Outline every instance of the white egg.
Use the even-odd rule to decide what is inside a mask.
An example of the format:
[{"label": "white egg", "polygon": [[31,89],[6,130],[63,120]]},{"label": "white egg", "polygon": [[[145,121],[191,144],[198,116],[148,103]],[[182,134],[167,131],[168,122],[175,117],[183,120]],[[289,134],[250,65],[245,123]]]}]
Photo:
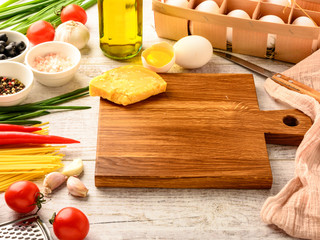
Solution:
[{"label": "white egg", "polygon": [[306,26],[315,27],[316,25],[311,19],[305,16],[302,16],[297,18],[293,21],[292,25],[293,23],[293,25]]},{"label": "white egg", "polygon": [[[237,9],[235,10],[234,10],[228,13],[227,15],[233,17],[246,19],[250,19],[250,16],[243,10]],[[227,30],[227,41],[230,43],[232,43],[232,28],[228,27]]]},{"label": "white egg", "polygon": [[266,2],[278,5],[287,6],[289,4],[290,4],[289,0],[267,0]]},{"label": "white egg", "polygon": [[[305,16],[302,16],[297,18],[293,21],[292,25],[305,26],[312,27],[316,27],[317,25],[309,18]],[[316,51],[318,47],[317,44],[318,46],[318,44],[317,40],[313,40],[312,47],[312,51]]]},{"label": "white egg", "polygon": [[279,17],[275,15],[266,15],[264,16],[259,19],[260,21],[271,22],[276,23],[280,23],[284,24],[284,21]]},{"label": "white egg", "polygon": [[[284,24],[284,22],[280,17],[273,15],[265,15],[258,20],[266,22],[275,23]],[[267,48],[274,48],[275,46],[275,42],[277,37],[276,34],[268,34],[267,44]]]},{"label": "white egg", "polygon": [[[194,9],[197,11],[205,12],[210,13],[219,13],[219,7],[217,3],[215,1],[211,0],[207,0],[202,2]],[[190,32],[192,35],[193,33],[193,23],[194,22],[190,21],[190,26],[189,24]]]},{"label": "white egg", "polygon": [[175,58],[175,63],[184,68],[189,69],[199,68],[203,66],[209,62],[212,57],[213,53],[212,46],[210,42],[205,38],[197,35],[189,36],[183,38],[179,40],[174,44]]},{"label": "white egg", "polygon": [[195,9],[195,10],[205,12],[213,13],[217,13],[219,12],[219,8],[218,4],[215,1],[211,0],[207,0],[205,1],[200,3]]},{"label": "white egg", "polygon": [[169,5],[175,6],[178,7],[187,8],[188,6],[188,1],[186,0],[167,0],[165,3]]}]

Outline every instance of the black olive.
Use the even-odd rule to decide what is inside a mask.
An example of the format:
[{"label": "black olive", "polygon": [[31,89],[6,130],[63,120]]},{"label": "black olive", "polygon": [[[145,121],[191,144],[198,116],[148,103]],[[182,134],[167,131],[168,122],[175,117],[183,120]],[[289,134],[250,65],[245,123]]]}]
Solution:
[{"label": "black olive", "polygon": [[0,45],[0,53],[4,53],[5,51],[5,46],[4,45]]},{"label": "black olive", "polygon": [[19,49],[19,52],[21,52],[25,50],[26,49],[26,45],[23,41],[19,41],[21,42],[16,43],[16,47],[18,51]]},{"label": "black olive", "polygon": [[6,46],[11,46],[15,47],[16,46],[16,42],[11,42]]},{"label": "black olive", "polygon": [[5,54],[0,54],[0,60],[4,60],[8,58],[7,57]]},{"label": "black olive", "polygon": [[8,38],[6,34],[5,33],[1,33],[3,34],[0,34],[0,40],[1,40],[5,42],[9,41],[8,40]]},{"label": "black olive", "polygon": [[15,46],[14,46],[10,44],[9,45],[5,47],[5,51],[6,51],[8,57],[11,56],[11,57],[16,56],[16,53]]},{"label": "black olive", "polygon": [[0,45],[6,46],[6,42],[1,40],[0,41]]}]

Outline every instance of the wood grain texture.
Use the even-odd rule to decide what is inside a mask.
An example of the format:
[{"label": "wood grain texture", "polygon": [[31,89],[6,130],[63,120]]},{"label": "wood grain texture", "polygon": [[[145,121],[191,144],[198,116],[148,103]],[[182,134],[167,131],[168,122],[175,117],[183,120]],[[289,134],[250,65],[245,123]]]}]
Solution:
[{"label": "wood grain texture", "polygon": [[[168,82],[167,92],[150,98],[142,102],[124,107],[116,105],[102,99],[100,105],[95,182],[97,186],[120,187],[204,188],[270,188],[272,183],[272,176],[265,143],[265,133],[270,143],[279,143],[286,144],[299,142],[311,125],[310,119],[297,111],[260,111],[257,102],[255,88],[252,75],[244,74],[164,74],[160,75]],[[296,119],[300,123],[296,126],[288,126],[282,122],[285,118]]]},{"label": "wood grain texture", "polygon": [[[94,177],[95,165],[94,161],[85,161],[84,175],[80,178],[89,188],[89,197],[84,199],[80,198],[75,198],[69,194],[67,188],[63,186],[56,190],[52,196],[38,213],[50,229],[54,240],[58,240],[53,234],[52,225],[47,222],[52,217],[52,213],[57,211],[66,206],[72,206],[80,209],[87,214],[90,224],[90,231],[86,240],[139,240],[143,239],[188,240],[236,239],[265,239],[269,240],[280,239],[292,239],[279,229],[263,224],[259,217],[259,212],[264,200],[268,197],[278,192],[293,175],[294,169],[292,161],[284,160],[280,161],[271,161],[271,166],[274,173],[274,182],[272,190],[246,190],[224,189],[159,189],[137,188],[94,188]],[[0,221],[13,219],[19,216],[7,207],[1,194],[0,197]],[[36,182],[40,187],[40,181]]]}]

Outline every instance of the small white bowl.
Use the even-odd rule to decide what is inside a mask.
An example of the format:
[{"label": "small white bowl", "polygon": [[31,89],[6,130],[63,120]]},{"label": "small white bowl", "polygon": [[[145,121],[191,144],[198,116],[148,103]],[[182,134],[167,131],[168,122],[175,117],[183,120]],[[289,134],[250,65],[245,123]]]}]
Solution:
[{"label": "small white bowl", "polygon": [[0,95],[0,106],[11,106],[16,105],[20,103],[27,97],[30,92],[32,88],[33,82],[33,74],[31,70],[27,67],[21,63],[10,61],[6,61],[2,60],[1,62],[0,60],[0,76],[4,77],[8,77],[17,79],[22,82],[25,86],[26,87],[22,90],[16,93],[8,95]]},{"label": "small white bowl", "polygon": [[0,62],[5,61],[12,61],[19,62],[23,63],[25,59],[26,54],[28,51],[30,47],[30,43],[27,37],[23,34],[19,32],[8,30],[0,30],[0,34],[5,33],[9,39],[7,40],[12,42],[12,41],[16,42],[23,41],[26,45],[26,49],[21,53],[18,56],[11,58],[3,60],[0,60]]},{"label": "small white bowl", "polygon": [[[63,85],[69,82],[74,76],[80,65],[81,55],[80,51],[76,47],[71,44],[65,42],[55,41],[48,42],[42,43],[35,46],[29,50],[26,56],[26,64],[33,72],[35,79],[42,84],[51,87],[58,87]],[[60,55],[60,56],[65,58],[68,57],[72,63],[71,67],[63,71],[57,72],[48,72],[40,71],[34,68],[34,62],[36,57],[40,56],[44,57],[46,55],[51,53],[55,53]]]}]

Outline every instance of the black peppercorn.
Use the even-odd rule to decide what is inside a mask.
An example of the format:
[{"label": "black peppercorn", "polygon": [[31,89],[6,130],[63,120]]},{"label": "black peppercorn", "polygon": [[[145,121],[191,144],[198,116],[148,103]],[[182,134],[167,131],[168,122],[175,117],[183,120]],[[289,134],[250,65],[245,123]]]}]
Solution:
[{"label": "black peppercorn", "polygon": [[25,88],[25,85],[17,79],[6,77],[0,77],[0,95],[7,95],[16,93],[20,91]]}]

